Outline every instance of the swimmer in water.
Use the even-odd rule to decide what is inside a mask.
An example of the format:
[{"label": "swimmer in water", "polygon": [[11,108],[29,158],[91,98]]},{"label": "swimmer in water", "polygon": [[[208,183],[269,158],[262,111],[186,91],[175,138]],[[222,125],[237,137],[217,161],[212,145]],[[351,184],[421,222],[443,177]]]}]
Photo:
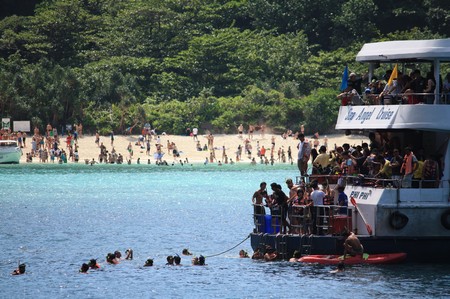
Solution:
[{"label": "swimmer in water", "polygon": [[128,260],[132,260],[133,258],[133,250],[130,248],[125,251],[126,255],[125,259]]},{"label": "swimmer in water", "polygon": [[144,266],[145,267],[149,267],[153,266],[153,259],[150,258],[146,260]]},{"label": "swimmer in water", "polygon": [[181,258],[178,254],[174,256],[174,261],[176,266],[180,266],[181,264]]},{"label": "swimmer in water", "polygon": [[345,270],[345,264],[342,262],[340,262],[337,267],[338,268],[329,272],[333,274],[335,273],[342,272]]},{"label": "swimmer in water", "polygon": [[166,265],[174,265],[174,257],[172,255],[168,255],[166,259],[167,261]]},{"label": "swimmer in water", "polygon": [[11,274],[14,275],[19,275],[24,274],[26,269],[26,265],[22,263],[23,264],[19,264],[18,268],[14,270]]},{"label": "swimmer in water", "polygon": [[96,259],[91,259],[88,264],[91,269],[99,269],[100,267],[101,266],[97,263]]},{"label": "swimmer in water", "polygon": [[239,253],[240,258],[249,258],[248,253],[244,250],[240,250]]},{"label": "swimmer in water", "polygon": [[192,255],[192,252],[191,254],[187,248],[185,248],[184,250],[183,248],[182,254],[185,255]]},{"label": "swimmer in water", "polygon": [[116,259],[116,255],[112,253],[108,253],[106,257],[106,262],[110,264],[117,264],[120,262]]},{"label": "swimmer in water", "polygon": [[294,257],[290,258],[289,262],[298,262],[298,259],[301,258],[301,254],[297,249],[295,252],[294,250],[293,256]]},{"label": "swimmer in water", "polygon": [[83,263],[79,271],[81,273],[88,273],[89,267],[89,265],[85,263]]}]

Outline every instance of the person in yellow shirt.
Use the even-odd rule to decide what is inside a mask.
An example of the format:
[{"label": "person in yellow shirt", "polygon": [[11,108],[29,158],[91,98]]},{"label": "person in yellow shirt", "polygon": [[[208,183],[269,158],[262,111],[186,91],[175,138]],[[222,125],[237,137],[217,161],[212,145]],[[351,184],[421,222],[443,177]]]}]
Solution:
[{"label": "person in yellow shirt", "polygon": [[424,161],[422,157],[418,157],[418,161],[417,166],[413,173],[413,177],[412,186],[413,188],[417,188],[421,187],[421,182],[423,178],[422,179]]}]

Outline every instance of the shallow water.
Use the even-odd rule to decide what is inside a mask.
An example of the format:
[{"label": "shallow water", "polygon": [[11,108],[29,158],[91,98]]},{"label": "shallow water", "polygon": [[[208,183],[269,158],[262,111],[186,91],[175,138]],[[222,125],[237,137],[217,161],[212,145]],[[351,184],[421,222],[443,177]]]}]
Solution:
[{"label": "shallow water", "polygon": [[[0,259],[0,298],[82,297],[99,298],[129,298],[134,297],[155,298],[290,298],[297,294],[302,297],[338,298],[350,291],[353,298],[380,297],[402,297],[406,298],[447,297],[450,292],[450,269],[448,265],[424,264],[408,264],[388,266],[352,266],[342,273],[330,274],[331,266],[302,265],[285,262],[266,263],[238,258],[238,250],[243,249],[252,252],[249,240],[230,251],[218,256],[207,258],[205,267],[190,266],[190,259],[182,256],[182,267],[164,266],[166,255],[181,254],[182,249],[187,247],[196,255],[215,255],[231,248],[246,238],[253,228],[252,218],[251,196],[261,181],[280,183],[285,190],[284,179],[297,175],[296,166],[280,165],[274,166],[224,165],[200,165],[191,166],[117,165],[30,165],[0,166],[0,239],[3,254]],[[108,252],[123,251],[130,247],[134,249],[134,261],[122,261],[119,265],[105,265],[104,258]],[[79,266],[92,258],[98,258],[102,268],[85,275],[78,273]],[[19,260],[27,264],[27,275],[11,276],[10,272],[16,267]],[[144,261],[150,257],[154,258],[155,266],[151,268],[142,268]]]}]

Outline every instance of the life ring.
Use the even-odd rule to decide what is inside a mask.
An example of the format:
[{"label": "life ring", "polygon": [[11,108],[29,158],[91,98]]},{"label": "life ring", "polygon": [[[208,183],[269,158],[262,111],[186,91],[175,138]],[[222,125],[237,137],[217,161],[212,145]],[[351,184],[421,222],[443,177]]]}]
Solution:
[{"label": "life ring", "polygon": [[396,230],[399,230],[404,228],[407,224],[409,220],[409,219],[405,214],[398,212],[400,211],[396,211],[392,213],[389,218],[389,223],[392,228]]},{"label": "life ring", "polygon": [[448,210],[446,210],[441,216],[441,222],[442,226],[448,230],[450,230],[450,209]]}]

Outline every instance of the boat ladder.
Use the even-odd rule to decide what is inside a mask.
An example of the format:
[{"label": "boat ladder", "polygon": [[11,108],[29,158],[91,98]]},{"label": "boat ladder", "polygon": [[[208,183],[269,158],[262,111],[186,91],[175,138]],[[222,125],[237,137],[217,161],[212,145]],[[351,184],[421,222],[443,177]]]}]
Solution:
[{"label": "boat ladder", "polygon": [[288,235],[281,234],[276,236],[276,249],[279,254],[283,260],[288,259],[287,245],[287,241]]},{"label": "boat ladder", "polygon": [[309,236],[304,236],[301,238],[300,247],[300,252],[302,256],[311,254],[312,246],[312,235],[307,235]]}]

